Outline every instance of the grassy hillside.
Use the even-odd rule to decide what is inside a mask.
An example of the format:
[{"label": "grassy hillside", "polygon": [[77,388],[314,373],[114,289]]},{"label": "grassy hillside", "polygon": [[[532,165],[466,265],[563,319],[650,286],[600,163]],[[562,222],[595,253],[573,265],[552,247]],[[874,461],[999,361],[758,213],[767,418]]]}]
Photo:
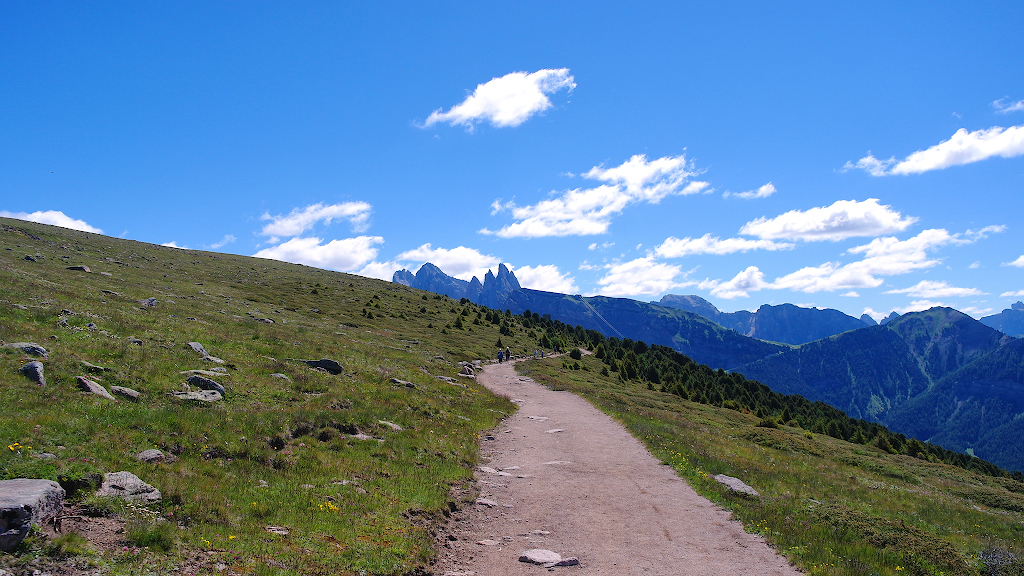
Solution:
[{"label": "grassy hillside", "polygon": [[[1010,478],[977,474],[958,467],[904,455],[894,455],[872,446],[848,442],[788,425],[764,426],[762,417],[746,412],[687,401],[674,394],[655,391],[645,382],[623,382],[612,375],[602,375],[605,364],[592,355],[575,362],[531,362],[516,365],[521,372],[550,386],[577,392],[620,421],[658,457],[673,468],[699,492],[734,512],[750,531],[757,532],[809,574],[870,575],[927,574],[931,575],[1024,574],[1024,514],[1024,483]],[[708,476],[722,474],[740,478],[760,492],[760,499],[731,494]]]},{"label": "grassy hillside", "polygon": [[[90,474],[127,470],[160,489],[165,497],[154,508],[174,530],[154,526],[149,537],[174,541],[169,555],[122,553],[93,556],[87,560],[127,574],[153,561],[169,571],[182,562],[223,563],[248,573],[335,574],[401,574],[425,565],[433,544],[429,519],[439,518],[459,493],[450,491],[470,477],[477,449],[475,436],[515,408],[467,379],[457,378],[458,361],[492,357],[498,339],[515,350],[532,350],[536,341],[509,316],[393,284],[274,261],[169,248],[6,219],[0,221],[0,341],[38,343],[50,351],[44,362],[47,386],[39,387],[17,372],[31,358],[19,350],[0,347],[0,477],[46,477],[89,484]],[[184,371],[220,367],[228,373],[214,378],[228,390],[223,400],[206,406],[167,396],[185,385]],[[79,391],[75,379],[80,375],[142,392],[140,401],[113,401]],[[154,446],[178,458],[171,464],[143,464],[134,455]],[[325,359],[340,361],[345,370],[336,376],[292,359]],[[186,345],[195,340],[224,365],[208,362]],[[266,526],[287,527],[288,536],[269,533]],[[55,460],[38,459],[41,452],[57,455]],[[83,362],[106,368],[92,373]],[[66,269],[85,264],[91,272]],[[155,298],[153,307],[138,301]]]}]

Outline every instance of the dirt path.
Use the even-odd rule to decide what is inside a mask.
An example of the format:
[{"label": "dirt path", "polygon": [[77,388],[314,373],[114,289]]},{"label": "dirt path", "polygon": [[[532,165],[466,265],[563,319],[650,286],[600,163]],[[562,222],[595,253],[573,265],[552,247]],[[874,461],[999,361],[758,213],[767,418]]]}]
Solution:
[{"label": "dirt path", "polygon": [[544,573],[546,568],[517,561],[526,549],[548,549],[566,557],[578,557],[579,565],[549,569],[567,574],[650,575],[794,575],[801,574],[757,536],[744,532],[740,523],[729,519],[730,514],[695,493],[671,468],[661,465],[622,426],[570,392],[555,392],[517,374],[511,364],[487,365],[477,379],[494,393],[512,398],[521,408],[480,442],[484,463],[476,473],[481,490],[480,497],[494,504],[475,504],[456,515],[449,527],[449,542],[442,547],[435,574],[451,576],[494,576]]}]

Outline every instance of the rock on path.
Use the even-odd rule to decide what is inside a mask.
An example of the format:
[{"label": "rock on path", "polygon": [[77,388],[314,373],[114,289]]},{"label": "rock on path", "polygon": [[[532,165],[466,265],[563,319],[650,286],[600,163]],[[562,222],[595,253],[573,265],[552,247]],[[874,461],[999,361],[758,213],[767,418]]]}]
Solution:
[{"label": "rock on path", "polygon": [[[546,566],[518,560],[529,551],[544,550],[580,568],[562,568],[550,563],[552,570],[583,570],[587,574],[606,574],[610,576],[690,575],[707,574],[793,576],[801,574],[756,535],[750,534],[726,511],[695,493],[671,468],[662,465],[620,425],[571,392],[553,392],[530,380],[521,380],[510,364],[490,365],[477,373],[478,381],[497,394],[516,399],[520,411],[507,418],[480,446],[485,466],[477,467],[478,505],[465,507],[448,526],[452,540],[442,544],[435,573],[474,573],[480,575],[538,575]],[[477,545],[484,540],[498,541],[497,545]],[[556,425],[562,432],[548,433]]]}]

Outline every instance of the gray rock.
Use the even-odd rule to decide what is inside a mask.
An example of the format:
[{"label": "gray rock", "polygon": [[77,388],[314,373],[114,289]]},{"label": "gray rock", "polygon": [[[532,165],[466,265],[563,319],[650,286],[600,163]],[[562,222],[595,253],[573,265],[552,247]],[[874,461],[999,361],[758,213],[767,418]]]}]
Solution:
[{"label": "gray rock", "polygon": [[159,490],[143,481],[135,475],[126,471],[105,474],[101,487],[95,494],[99,496],[111,496],[138,503],[149,504],[160,500],[162,496]]},{"label": "gray rock", "polygon": [[321,368],[334,375],[342,374],[343,370],[343,366],[335,360],[325,359],[327,358],[319,360],[301,360],[307,365],[314,368]]},{"label": "gray rock", "polygon": [[476,504],[486,506],[490,508],[496,507],[499,504],[495,501],[490,499],[482,498],[478,498],[475,502]]},{"label": "gray rock", "polygon": [[78,376],[76,379],[77,385],[80,390],[100,396],[111,400],[115,400],[114,398],[103,386],[96,382],[82,376]]},{"label": "gray rock", "polygon": [[180,372],[180,374],[187,375],[197,375],[209,377],[222,377],[228,375],[226,371],[221,371],[227,369],[217,370],[211,370],[194,369],[190,370],[185,370]]},{"label": "gray rock", "polygon": [[462,367],[459,373],[460,375],[471,376],[475,375],[474,371],[472,367],[468,365]]},{"label": "gray rock", "polygon": [[31,456],[32,458],[42,460],[54,460],[58,459],[57,455],[51,453],[45,452],[40,453],[33,453]]},{"label": "gray rock", "polygon": [[62,511],[65,491],[58,483],[50,480],[20,478],[16,479],[0,481],[0,551],[11,551],[25,539],[32,524],[41,525]]},{"label": "gray rock", "polygon": [[140,339],[133,337],[129,337],[127,340],[130,344],[138,346],[142,346],[144,342]]},{"label": "gray rock", "polygon": [[390,381],[391,383],[396,384],[403,385],[410,388],[414,388],[416,387],[414,383],[407,381],[401,380],[397,378],[391,378]]},{"label": "gray rock", "polygon": [[4,345],[5,348],[19,349],[26,354],[37,357],[48,358],[48,351],[40,345],[32,342],[17,342],[13,343],[9,343]]},{"label": "gray rock", "polygon": [[218,392],[214,390],[201,390],[197,391],[183,391],[171,392],[168,394],[182,400],[191,400],[203,402],[214,402],[222,400],[223,396]]},{"label": "gray rock", "polygon": [[203,360],[217,364],[225,364],[226,362],[222,359],[218,357],[208,355],[203,357]]},{"label": "gray rock", "polygon": [[282,373],[274,373],[269,375],[272,377],[282,379],[291,382],[292,380],[290,377]]},{"label": "gray rock", "polygon": [[151,297],[137,301],[142,306],[151,308],[157,306],[158,300],[154,297]]},{"label": "gray rock", "polygon": [[547,567],[552,567],[562,560],[560,554],[546,549],[532,549],[524,551],[520,556],[519,561],[521,562],[546,566]]},{"label": "gray rock", "polygon": [[266,526],[265,530],[270,533],[283,536],[287,536],[290,532],[288,528],[279,526]]},{"label": "gray rock", "polygon": [[222,396],[226,394],[225,388],[217,382],[211,379],[199,375],[193,374],[187,378],[188,384],[206,390],[214,390],[221,394]]},{"label": "gray rock", "polygon": [[211,366],[210,371],[224,375],[228,374],[228,370],[227,368],[218,366],[219,367],[212,367]]},{"label": "gray rock", "polygon": [[75,271],[80,271],[88,273],[91,273],[91,269],[85,265],[73,265],[75,266],[70,266],[65,269]]},{"label": "gray rock", "polygon": [[194,351],[204,356],[208,356],[209,355],[201,343],[197,342],[189,342],[187,345]]},{"label": "gray rock", "polygon": [[90,322],[86,324],[85,328],[92,330],[96,329],[98,327],[95,323],[91,322]]},{"label": "gray rock", "polygon": [[399,425],[395,423],[390,421],[378,420],[379,424],[386,426],[390,428],[395,431],[403,431],[403,428]]},{"label": "gray rock", "polygon": [[559,567],[576,566],[580,564],[580,563],[577,557],[568,557],[561,560],[555,563],[554,566]]},{"label": "gray rock", "polygon": [[140,392],[130,388],[115,385],[110,388],[111,393],[125,398],[133,401],[137,401],[141,396]]},{"label": "gray rock", "polygon": [[719,474],[710,477],[713,479],[724,485],[734,492],[745,494],[755,497],[759,497],[759,493],[754,489],[737,478],[728,476],[723,474]]},{"label": "gray rock", "polygon": [[87,361],[82,360],[81,363],[84,368],[89,372],[94,373],[100,373],[104,372],[109,371],[109,368],[104,367],[95,365]]},{"label": "gray rock", "polygon": [[149,463],[157,463],[166,461],[166,455],[161,451],[157,449],[148,449],[136,455],[136,459],[139,461]]},{"label": "gray rock", "polygon": [[44,367],[42,363],[38,361],[32,361],[22,366],[19,370],[19,372],[40,386],[45,386],[46,384],[44,374]]},{"label": "gray rock", "polygon": [[112,296],[119,297],[121,296],[121,294],[115,291],[109,290],[103,289],[105,290],[101,290],[101,293]]},{"label": "gray rock", "polygon": [[25,255],[27,256],[24,256],[23,260],[31,262],[37,262],[37,259],[34,257],[30,255]]}]

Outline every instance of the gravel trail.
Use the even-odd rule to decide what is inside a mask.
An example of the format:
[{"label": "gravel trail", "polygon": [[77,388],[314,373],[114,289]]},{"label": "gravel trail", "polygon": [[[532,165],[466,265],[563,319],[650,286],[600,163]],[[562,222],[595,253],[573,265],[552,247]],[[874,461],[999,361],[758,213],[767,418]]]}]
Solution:
[{"label": "gravel trail", "polygon": [[[490,436],[480,439],[483,462],[475,474],[480,488],[479,503],[458,512],[448,526],[448,541],[442,545],[435,571],[438,576],[491,576],[541,574],[551,570],[565,574],[652,575],[796,575],[801,574],[757,536],[744,532],[741,523],[730,519],[730,514],[694,492],[670,467],[661,465],[622,426],[579,397],[568,392],[555,392],[517,374],[510,363],[489,365],[478,372],[478,381],[495,393],[512,399],[521,409],[501,423]],[[532,549],[550,550],[565,558],[577,557],[579,565],[546,567],[519,561],[522,552]]]}]

